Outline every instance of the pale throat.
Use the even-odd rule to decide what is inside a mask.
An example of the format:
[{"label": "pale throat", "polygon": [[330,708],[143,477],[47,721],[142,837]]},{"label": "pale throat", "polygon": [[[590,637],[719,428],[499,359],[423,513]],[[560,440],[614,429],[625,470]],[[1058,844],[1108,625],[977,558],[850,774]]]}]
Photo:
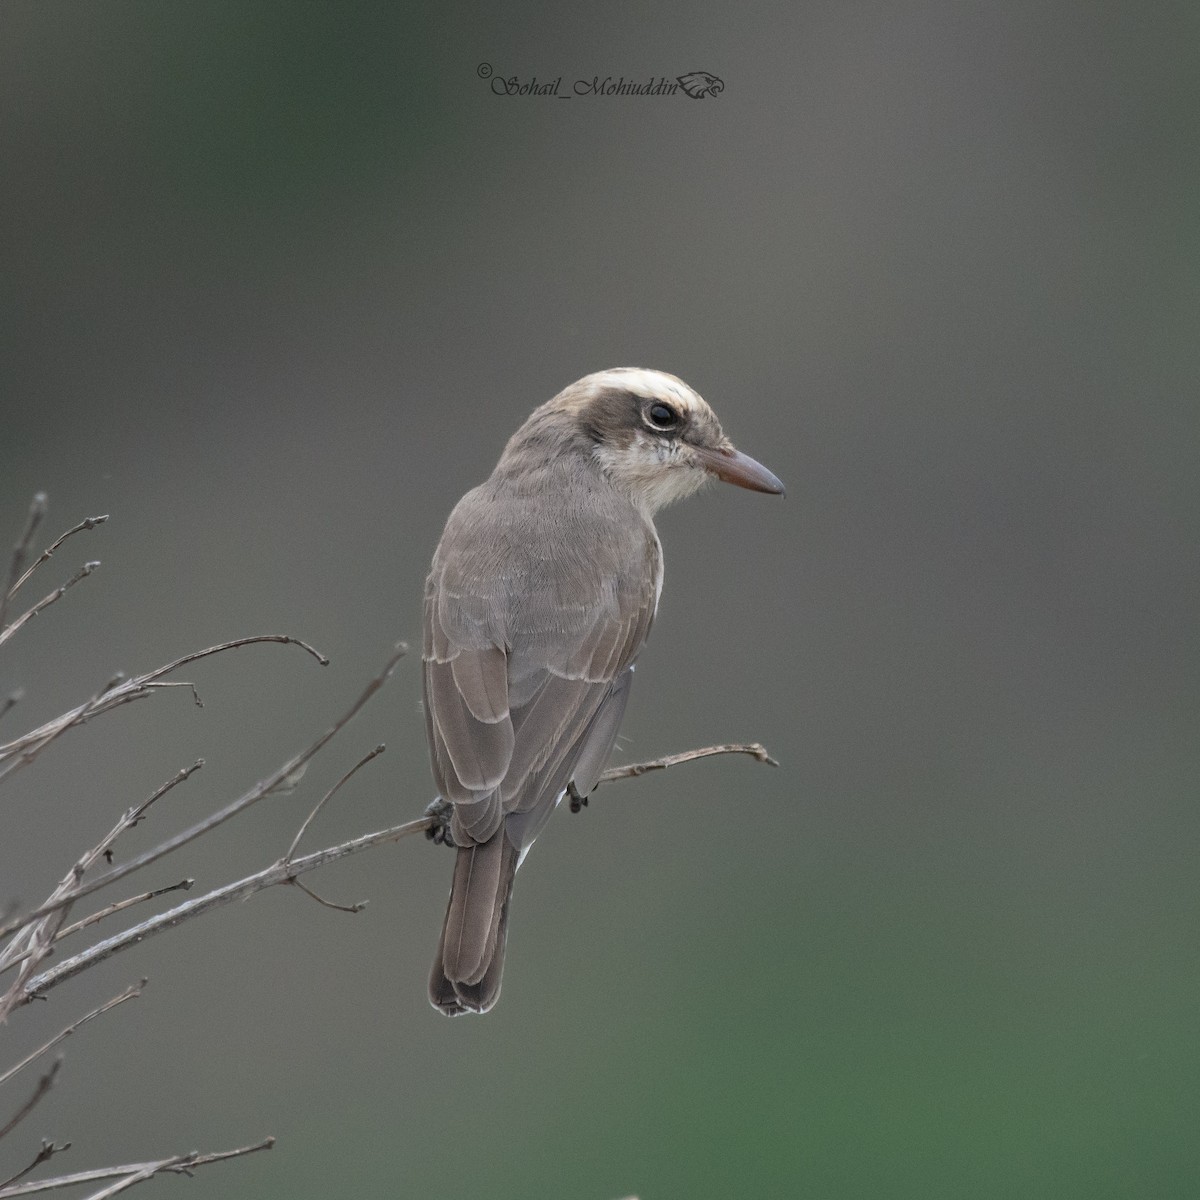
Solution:
[{"label": "pale throat", "polygon": [[640,432],[635,432],[629,442],[619,446],[601,444],[594,447],[594,456],[604,473],[626,492],[634,504],[649,517],[668,504],[688,497],[704,486],[711,478],[707,471],[691,462],[686,448],[676,441],[650,437]]}]

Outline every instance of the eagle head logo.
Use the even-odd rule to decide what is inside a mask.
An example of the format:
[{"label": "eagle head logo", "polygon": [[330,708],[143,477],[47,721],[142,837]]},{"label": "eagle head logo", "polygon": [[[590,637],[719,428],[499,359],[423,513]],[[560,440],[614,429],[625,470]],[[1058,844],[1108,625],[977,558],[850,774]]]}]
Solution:
[{"label": "eagle head logo", "polygon": [[701,99],[708,95],[717,95],[723,90],[724,84],[721,79],[710,73],[702,71],[697,71],[678,77],[677,80],[688,96],[692,98]]}]

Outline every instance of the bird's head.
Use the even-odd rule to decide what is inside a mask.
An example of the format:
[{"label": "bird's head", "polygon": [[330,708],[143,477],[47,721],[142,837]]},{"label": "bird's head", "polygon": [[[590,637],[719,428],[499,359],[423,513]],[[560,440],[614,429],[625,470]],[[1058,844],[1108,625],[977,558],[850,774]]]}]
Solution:
[{"label": "bird's head", "polygon": [[637,368],[618,368],[591,374],[571,385],[546,405],[543,411],[571,422],[602,471],[631,496],[637,506],[652,514],[666,504],[691,495],[714,477],[750,490],[783,495],[782,482],[761,464],[736,449],[724,433],[715,414],[701,396],[677,377],[663,372]]}]

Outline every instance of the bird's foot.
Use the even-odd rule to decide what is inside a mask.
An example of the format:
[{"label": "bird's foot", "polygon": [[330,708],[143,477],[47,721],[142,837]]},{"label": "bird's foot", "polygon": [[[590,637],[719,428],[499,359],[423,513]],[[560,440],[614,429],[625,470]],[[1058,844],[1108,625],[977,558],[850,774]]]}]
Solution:
[{"label": "bird's foot", "polygon": [[425,815],[434,819],[434,823],[424,832],[427,838],[437,844],[447,845],[452,847],[456,845],[450,831],[450,825],[454,805],[440,797],[436,797],[425,809]]},{"label": "bird's foot", "polygon": [[571,813],[579,813],[582,809],[588,805],[588,797],[579,793],[572,781],[567,786],[567,792],[569,799],[569,805]]}]

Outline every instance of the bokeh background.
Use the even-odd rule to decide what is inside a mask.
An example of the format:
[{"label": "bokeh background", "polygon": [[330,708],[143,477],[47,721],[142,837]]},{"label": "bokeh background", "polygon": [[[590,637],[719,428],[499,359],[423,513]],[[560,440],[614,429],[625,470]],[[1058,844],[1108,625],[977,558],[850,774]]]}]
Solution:
[{"label": "bokeh background", "polygon": [[[916,3],[614,6],[196,3],[6,1],[0,9],[0,532],[10,545],[35,490],[51,495],[50,534],[102,511],[112,519],[55,558],[31,600],[90,557],[104,566],[2,652],[0,688],[27,690],[0,732],[9,737],[90,694],[103,681],[240,633],[285,632],[309,639],[334,660],[324,671],[296,650],[259,646],[194,668],[205,708],[172,691],[77,730],[0,793],[0,901],[36,901],[121,810],[199,755],[209,764],[123,844],[139,850],[240,793],[340,714],[400,637],[418,645],[421,580],[446,514],[531,408],[586,371],[629,363],[675,371],[711,400],[734,439],[790,485],[786,501],[720,488],[662,516],[667,585],[619,749],[627,761],[724,739],[762,739],[782,767],[719,759],[610,789],[580,817],[557,816],[518,879],[503,1000],[487,1018],[446,1022],[424,999],[452,859],[420,840],[374,851],[309,879],[331,899],[371,903],[351,918],[282,888],[193,923],[63,987],[0,1032],[6,1061],[143,974],[147,995],[76,1035],[55,1091],[5,1145],[2,1166],[23,1166],[42,1134],[75,1142],[60,1170],[279,1137],[274,1152],[152,1187],[209,1196],[818,1197],[1191,1197],[1200,1193],[1197,870],[1200,759],[1197,115],[1200,24],[1194,4]],[[308,835],[310,849],[418,814],[431,793],[412,657],[368,711],[327,749],[294,796],[274,799],[140,879],[215,886],[275,859],[323,788],[379,740],[389,751],[343,791]],[[497,97],[480,64],[502,79],[660,78],[706,69],[726,83],[717,97]]]}]

